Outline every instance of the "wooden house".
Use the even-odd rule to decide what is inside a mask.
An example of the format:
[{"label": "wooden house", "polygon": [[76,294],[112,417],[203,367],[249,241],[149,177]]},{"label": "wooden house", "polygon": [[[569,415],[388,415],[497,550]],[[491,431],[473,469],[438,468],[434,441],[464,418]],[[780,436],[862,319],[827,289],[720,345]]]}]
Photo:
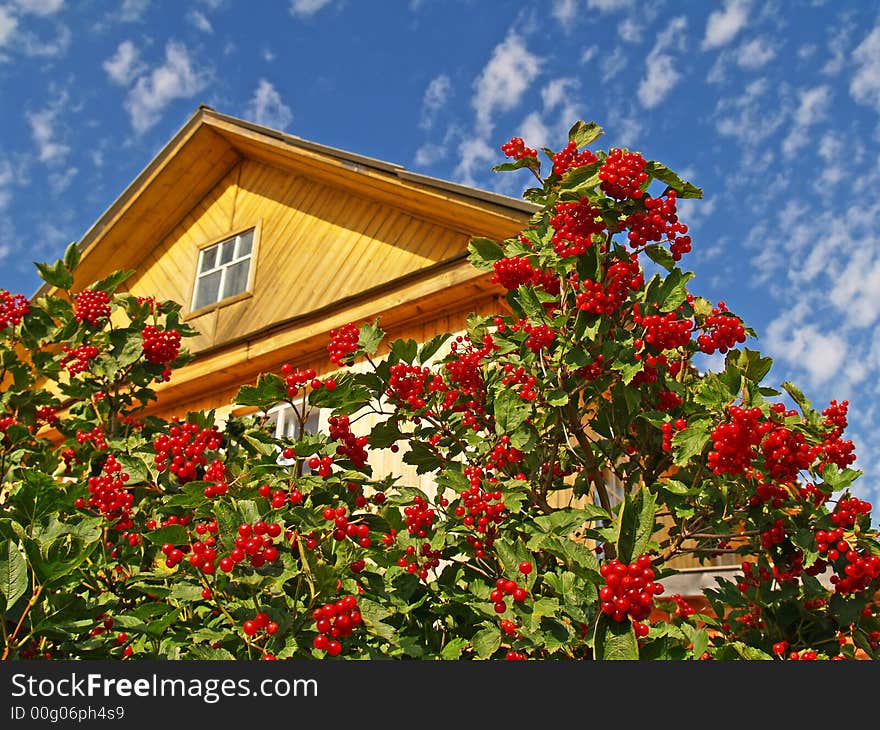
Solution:
[{"label": "wooden house", "polygon": [[[189,411],[214,409],[222,419],[235,411],[234,396],[242,384],[253,383],[261,372],[276,372],[284,362],[324,374],[334,369],[325,351],[331,328],[377,318],[391,338],[404,337],[424,342],[436,333],[463,331],[469,312],[488,314],[504,310],[504,291],[468,263],[466,248],[471,236],[503,239],[523,229],[535,207],[524,201],[413,173],[400,166],[321,145],[219,113],[202,105],[81,239],[82,258],[76,274],[78,289],[120,268],[137,272],[125,283],[131,293],[181,302],[185,320],[201,334],[185,343],[197,358],[158,389],[159,399],[149,410],[166,417],[183,416]],[[699,569],[695,584],[681,588],[690,594],[711,577]],[[373,465],[405,472],[408,466],[397,464]],[[282,412],[276,420],[279,433],[287,428]]]}]

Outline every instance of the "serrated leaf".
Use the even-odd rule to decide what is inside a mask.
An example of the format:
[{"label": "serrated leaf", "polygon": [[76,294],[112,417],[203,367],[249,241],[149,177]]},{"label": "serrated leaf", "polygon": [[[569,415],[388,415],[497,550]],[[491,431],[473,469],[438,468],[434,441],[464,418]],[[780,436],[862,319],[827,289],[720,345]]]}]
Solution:
[{"label": "serrated leaf", "polygon": [[730,646],[744,659],[749,660],[773,660],[772,656],[754,647],[750,646],[738,641],[730,642]]},{"label": "serrated leaf", "polygon": [[210,646],[199,644],[190,645],[186,653],[189,658],[202,661],[214,661],[235,660],[234,655],[227,650],[222,648],[215,648]]},{"label": "serrated leaf", "polygon": [[178,524],[162,527],[143,533],[143,536],[153,544],[164,544],[169,543],[175,545],[181,545],[188,544],[189,540],[188,532],[186,527]]},{"label": "serrated leaf", "polygon": [[68,245],[64,253],[63,262],[66,269],[71,272],[75,269],[79,262],[81,257],[81,252],[76,241],[74,241]]},{"label": "serrated leaf", "polygon": [[500,630],[494,626],[485,628],[476,633],[471,641],[472,646],[476,655],[480,659],[489,659],[499,648],[501,641]]},{"label": "serrated leaf", "polygon": [[502,248],[496,241],[482,237],[474,237],[470,239],[467,248],[469,255],[468,257],[471,264],[480,271],[492,271],[494,268],[494,262],[504,258],[504,252]]},{"label": "serrated leaf", "polygon": [[644,249],[650,259],[668,271],[672,271],[675,266],[675,262],[670,252],[665,248],[657,244],[650,244]]},{"label": "serrated leaf", "polygon": [[497,392],[494,402],[494,409],[496,432],[500,435],[513,433],[528,417],[531,410],[529,405],[523,400],[514,389],[504,389]]},{"label": "serrated leaf", "polygon": [[683,180],[677,174],[661,163],[654,161],[649,161],[646,166],[645,170],[647,173],[676,191],[678,198],[703,198],[702,190]]},{"label": "serrated leaf", "polygon": [[40,276],[46,283],[59,289],[68,290],[73,284],[73,275],[65,266],[63,261],[59,260],[52,265],[39,262],[34,262],[37,268]]},{"label": "serrated leaf", "polygon": [[4,610],[9,611],[26,591],[28,586],[27,563],[16,544],[11,539],[4,542],[0,550],[0,593],[4,600]]},{"label": "serrated leaf", "polygon": [[424,344],[419,351],[418,358],[419,364],[423,365],[431,359],[452,336],[450,333],[443,333],[433,337]]},{"label": "serrated leaf", "polygon": [[605,614],[600,613],[595,628],[593,646],[595,660],[627,661],[637,660],[639,656],[638,643],[631,625],[629,621],[616,622]]},{"label": "serrated leaf", "polygon": [[100,280],[92,284],[90,288],[113,294],[119,285],[136,273],[134,270],[117,270]]},{"label": "serrated leaf", "polygon": [[625,563],[629,563],[644,553],[654,531],[655,507],[656,499],[654,494],[643,487],[625,496],[618,522],[618,529],[616,547],[618,558]]},{"label": "serrated leaf", "polygon": [[467,639],[460,637],[451,640],[444,646],[440,653],[441,659],[448,660],[455,660],[459,659],[463,651],[468,645],[470,643]]},{"label": "serrated leaf", "polygon": [[444,464],[432,447],[422,442],[416,441],[411,441],[409,450],[403,457],[403,462],[417,467],[417,474],[423,474],[431,472],[441,467]]},{"label": "serrated leaf", "polygon": [[359,334],[358,345],[366,354],[371,355],[376,353],[386,333],[378,326],[378,318],[371,323],[365,323],[360,326]]},{"label": "serrated leaf", "polygon": [[576,144],[579,150],[585,147],[593,142],[604,134],[604,129],[595,122],[586,122],[582,120],[578,120],[570,129],[568,133],[568,139]]},{"label": "serrated leaf", "polygon": [[675,464],[681,466],[686,464],[697,455],[701,454],[706,444],[709,440],[711,421],[707,419],[698,419],[690,422],[684,430],[679,431],[673,436],[672,443]]}]

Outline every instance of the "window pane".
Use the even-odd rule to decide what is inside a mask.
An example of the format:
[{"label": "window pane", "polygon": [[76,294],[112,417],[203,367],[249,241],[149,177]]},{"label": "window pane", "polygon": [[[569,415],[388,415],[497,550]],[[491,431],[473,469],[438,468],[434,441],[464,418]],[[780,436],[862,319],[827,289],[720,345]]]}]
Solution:
[{"label": "window pane", "polygon": [[226,270],[226,278],[223,295],[224,298],[243,292],[247,289],[249,265],[250,260],[245,260],[238,263],[228,266]]},{"label": "window pane", "polygon": [[199,271],[201,273],[211,270],[216,267],[216,256],[219,246],[215,245],[203,250],[201,256]]},{"label": "window pane", "polygon": [[222,243],[220,261],[220,265],[229,263],[233,259],[235,244],[235,239],[233,238]]},{"label": "window pane", "polygon": [[221,272],[217,271],[201,277],[197,280],[197,288],[195,300],[193,308],[198,309],[209,304],[215,303],[218,299]]},{"label": "window pane", "polygon": [[254,229],[251,229],[238,236],[238,249],[237,256],[241,258],[250,254],[252,250],[252,246],[254,233]]}]

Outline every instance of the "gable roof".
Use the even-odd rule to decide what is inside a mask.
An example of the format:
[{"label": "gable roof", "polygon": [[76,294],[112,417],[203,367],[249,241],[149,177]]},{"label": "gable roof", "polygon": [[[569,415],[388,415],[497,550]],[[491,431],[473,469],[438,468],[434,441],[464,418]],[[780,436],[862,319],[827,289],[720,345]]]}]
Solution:
[{"label": "gable roof", "polygon": [[[538,207],[519,199],[408,171],[402,166],[320,144],[221,113],[201,104],[189,119],[77,242],[83,256],[75,277],[80,288],[106,275],[107,261],[112,260],[114,269],[136,269],[150,251],[150,244],[159,242],[183,216],[198,203],[227,172],[242,159],[251,159],[322,180],[327,183],[367,195],[471,235],[504,236]],[[52,289],[47,285],[41,286],[37,296]]]}]

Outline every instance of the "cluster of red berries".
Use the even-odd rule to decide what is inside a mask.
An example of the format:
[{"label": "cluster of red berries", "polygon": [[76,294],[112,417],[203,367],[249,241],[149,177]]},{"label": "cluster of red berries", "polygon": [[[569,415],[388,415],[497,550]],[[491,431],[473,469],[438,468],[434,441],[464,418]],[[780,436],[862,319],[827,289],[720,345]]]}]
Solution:
[{"label": "cluster of red berries", "polygon": [[601,612],[618,622],[622,622],[629,617],[632,621],[635,632],[638,637],[646,636],[649,628],[642,622],[649,616],[654,605],[654,596],[662,594],[664,589],[662,585],[654,581],[655,574],[651,566],[653,560],[647,555],[641,555],[628,565],[617,559],[603,563],[599,572],[605,580],[605,585],[600,590],[599,595]]},{"label": "cluster of red berries", "polygon": [[408,545],[405,549],[405,555],[401,556],[397,562],[398,566],[405,569],[408,573],[415,574],[422,580],[427,580],[430,570],[439,566],[440,562],[441,551],[432,549],[430,543],[426,542],[421,545],[418,554],[414,545]]},{"label": "cluster of red berries", "polygon": [[[496,613],[504,613],[507,609],[506,597],[510,596],[515,603],[521,603],[525,601],[528,596],[528,591],[524,586],[520,586],[517,582],[511,579],[501,578],[496,580],[495,587],[490,594],[490,600]],[[526,576],[531,570],[531,564],[527,562],[522,562],[520,569]],[[530,566],[524,571],[521,569],[525,566]]]},{"label": "cluster of red berries", "polygon": [[324,651],[331,656],[338,656],[342,650],[342,645],[340,639],[350,636],[354,629],[362,624],[362,617],[358,607],[357,598],[353,595],[347,595],[334,602],[329,602],[313,611],[312,616],[315,623],[315,628],[318,633],[313,640],[313,645],[315,649]]},{"label": "cluster of red berries", "polygon": [[555,175],[562,176],[569,170],[591,164],[597,161],[597,157],[589,150],[586,149],[579,153],[578,152],[577,144],[573,141],[569,141],[566,146],[553,156],[553,171]]},{"label": "cluster of red berries", "polygon": [[92,430],[87,432],[79,430],[76,433],[76,440],[79,445],[91,442],[96,450],[106,450],[108,446],[106,439],[106,435],[100,426],[95,426]]},{"label": "cluster of red berries", "polygon": [[525,454],[515,447],[510,446],[510,435],[504,434],[499,439],[499,443],[496,444],[486,457],[486,466],[491,469],[496,470],[500,470],[512,464],[516,464],[520,462],[525,458]]},{"label": "cluster of red berries", "polygon": [[656,352],[683,347],[689,343],[693,326],[693,320],[679,318],[677,312],[671,311],[664,314],[653,314],[641,315],[636,307],[633,318],[636,325],[644,326],[644,335],[634,340],[634,347],[640,351],[644,345],[648,345]]},{"label": "cluster of red berries", "polygon": [[243,523],[239,525],[233,548],[229,555],[220,560],[219,566],[222,571],[228,573],[232,571],[235,565],[247,560],[253,568],[259,568],[268,563],[273,563],[279,558],[279,552],[274,542],[283,533],[279,524],[274,522],[269,523],[259,520],[253,524]]},{"label": "cluster of red berries", "polygon": [[332,416],[328,419],[329,438],[340,442],[336,448],[336,453],[341,456],[347,457],[358,470],[366,464],[368,457],[366,449],[368,438],[364,436],[355,436],[350,429],[350,418],[346,415]]},{"label": "cluster of red berries", "polygon": [[841,469],[845,469],[855,461],[854,446],[853,441],[841,438],[847,424],[848,401],[844,400],[840,403],[833,399],[828,407],[821,412],[825,417],[823,424],[830,429],[823,442],[824,460],[829,463],[833,463]]},{"label": "cluster of red berries", "polygon": [[593,244],[592,236],[601,233],[605,228],[605,223],[598,208],[594,207],[588,198],[581,198],[578,202],[559,202],[555,208],[555,214],[550,218],[550,223],[555,229],[552,239],[554,252],[562,258],[583,255]]},{"label": "cluster of red berries", "polygon": [[625,225],[629,230],[628,239],[632,248],[640,248],[653,241],[667,240],[670,244],[670,250],[673,260],[679,261],[683,254],[691,251],[691,240],[689,236],[684,235],[688,230],[687,226],[679,222],[676,213],[676,194],[674,190],[669,190],[664,197],[653,198],[649,197],[644,198],[645,211],[637,211],[626,218]]},{"label": "cluster of red berries", "polygon": [[426,537],[432,529],[437,516],[435,511],[421,495],[418,495],[413,498],[413,503],[404,508],[404,515],[408,531],[411,536],[422,538]]},{"label": "cluster of red berries", "polygon": [[872,510],[872,505],[868,502],[855,497],[849,497],[847,498],[840,498],[829,517],[832,523],[838,528],[850,528],[854,526],[858,516],[870,514]]},{"label": "cluster of red berries", "polygon": [[671,390],[664,388],[660,388],[657,395],[658,399],[656,406],[657,410],[667,412],[673,410],[683,404],[683,400],[678,394]]},{"label": "cluster of red berries", "polygon": [[545,271],[539,268],[534,268],[528,259],[524,257],[515,256],[508,258],[502,258],[493,263],[494,272],[490,281],[510,290],[515,290],[523,284],[529,284],[555,295],[559,293],[559,281],[557,276],[550,272]]},{"label": "cluster of red berries", "polygon": [[291,363],[286,363],[281,366],[280,372],[284,378],[288,396],[292,398],[296,397],[301,391],[308,387],[317,390],[323,387],[331,391],[336,388],[336,381],[332,378],[328,378],[324,380],[316,378],[316,371],[312,368],[308,368],[304,370],[295,369]]},{"label": "cluster of red berries", "polygon": [[425,407],[430,393],[446,390],[446,386],[441,377],[432,373],[431,369],[402,362],[399,362],[391,366],[390,371],[389,384],[385,394],[391,399],[398,404],[406,403],[412,410],[417,411]]},{"label": "cluster of red berries", "polygon": [[773,426],[771,422],[761,420],[762,414],[760,408],[754,407],[747,409],[732,405],[728,410],[729,421],[717,425],[710,434],[713,444],[712,449],[708,455],[708,464],[714,473],[736,475],[740,474],[750,467],[752,461],[757,455],[756,448],[768,431],[772,430]]},{"label": "cluster of red berries", "polygon": [[122,466],[113,454],[108,454],[104,462],[101,474],[88,479],[89,498],[86,502],[81,498],[76,499],[76,506],[81,508],[87,505],[98,510],[109,521],[114,523],[113,528],[119,530],[129,530],[132,526],[130,514],[134,498],[132,493],[127,490],[126,484],[129,480],[129,474],[122,470]]},{"label": "cluster of red berries", "polygon": [[40,406],[35,411],[35,417],[38,422],[53,424],[57,422],[59,417],[55,408],[51,406]]},{"label": "cluster of red berries", "polygon": [[307,462],[307,465],[310,470],[315,472],[322,477],[328,477],[332,472],[333,458],[327,455],[321,456],[316,455],[309,458]]},{"label": "cluster of red berries", "polygon": [[507,156],[517,160],[521,160],[528,157],[537,158],[537,151],[531,148],[526,147],[523,139],[519,137],[513,137],[508,142],[501,145],[501,151]]},{"label": "cluster of red berries", "polygon": [[779,425],[770,430],[761,444],[761,448],[764,458],[764,467],[772,478],[781,483],[790,483],[794,481],[800,471],[808,469],[811,464],[821,454],[822,446],[809,446],[801,432],[792,430],[785,426]]},{"label": "cluster of red berries", "polygon": [[[298,490],[292,489],[290,493],[280,489],[273,490],[268,484],[261,484],[258,488],[259,495],[270,501],[272,508],[279,509],[283,507],[289,501],[293,504],[298,504],[302,502],[302,494]],[[294,498],[294,492],[298,493],[298,498]]]},{"label": "cluster of red berries", "polygon": [[219,450],[223,443],[223,436],[217,426],[202,428],[194,423],[176,421],[170,428],[168,434],[158,434],[152,443],[156,453],[154,459],[157,469],[161,472],[167,469],[183,483],[196,479],[198,475],[198,468],[207,465],[206,452]]},{"label": "cluster of red berries", "polygon": [[644,276],[638,261],[634,259],[616,260],[611,263],[604,262],[602,281],[582,280],[572,277],[572,285],[576,292],[576,305],[580,310],[596,314],[611,315],[619,308],[632,292],[642,287],[644,283]]},{"label": "cluster of red berries", "polygon": [[662,440],[662,449],[667,452],[672,450],[672,440],[674,436],[674,430],[680,431],[685,429],[688,426],[686,420],[682,418],[678,418],[674,422],[668,421],[664,422],[661,426]]},{"label": "cluster of red berries", "polygon": [[358,349],[360,332],[358,326],[352,323],[349,323],[337,329],[330,330],[330,341],[327,348],[331,362],[339,366],[350,364],[350,355]]},{"label": "cluster of red berries", "polygon": [[22,320],[30,311],[29,301],[23,294],[11,294],[8,290],[0,289],[0,330],[6,329],[7,327],[19,325]]},{"label": "cluster of red berries", "polygon": [[270,620],[269,615],[264,612],[259,612],[250,619],[245,620],[242,625],[242,630],[245,635],[250,638],[256,636],[261,629],[269,636],[274,636],[279,631],[279,625],[275,622]]},{"label": "cluster of red berries", "polygon": [[90,289],[85,289],[78,293],[75,299],[74,316],[78,322],[86,322],[92,325],[98,325],[103,320],[109,317],[111,311],[109,294],[103,291]]},{"label": "cluster of red berries", "polygon": [[503,369],[505,374],[502,379],[502,383],[506,386],[519,385],[518,395],[524,400],[533,401],[537,396],[537,392],[535,388],[537,381],[536,377],[527,373],[525,369],[521,366],[515,366],[510,363],[506,363]]},{"label": "cluster of red berries", "polygon": [[525,344],[533,353],[537,353],[544,349],[549,348],[553,343],[556,337],[556,333],[547,325],[543,323],[537,325],[527,320],[522,323],[521,327],[522,331],[528,334]]},{"label": "cluster of red berries", "polygon": [[600,189],[611,198],[624,199],[628,198],[639,199],[643,196],[641,185],[647,181],[648,175],[644,171],[646,162],[640,153],[634,153],[618,148],[610,149],[608,156],[599,169]]},{"label": "cluster of red berries", "polygon": [[147,361],[156,364],[164,364],[169,363],[176,359],[179,353],[181,345],[181,337],[177,329],[161,330],[151,325],[146,325],[142,331],[142,348]]},{"label": "cluster of red berries", "polygon": [[351,522],[347,514],[348,510],[345,505],[340,505],[335,508],[330,506],[323,509],[323,518],[329,522],[333,522],[333,538],[338,542],[350,538],[363,548],[369,548],[372,543],[369,533],[369,526],[365,523]]},{"label": "cluster of red berries", "polygon": [[710,355],[717,351],[724,354],[738,343],[744,343],[746,338],[745,330],[742,319],[728,312],[725,302],[721,301],[712,310],[710,315],[706,319],[702,328],[702,334],[697,337],[697,343],[701,352]]},{"label": "cluster of red berries", "polygon": [[60,365],[66,368],[70,376],[76,376],[76,375],[89,370],[91,361],[99,355],[100,350],[97,346],[91,345],[83,345],[76,348],[71,348],[67,345],[62,345],[62,350],[63,354],[60,360]]}]

